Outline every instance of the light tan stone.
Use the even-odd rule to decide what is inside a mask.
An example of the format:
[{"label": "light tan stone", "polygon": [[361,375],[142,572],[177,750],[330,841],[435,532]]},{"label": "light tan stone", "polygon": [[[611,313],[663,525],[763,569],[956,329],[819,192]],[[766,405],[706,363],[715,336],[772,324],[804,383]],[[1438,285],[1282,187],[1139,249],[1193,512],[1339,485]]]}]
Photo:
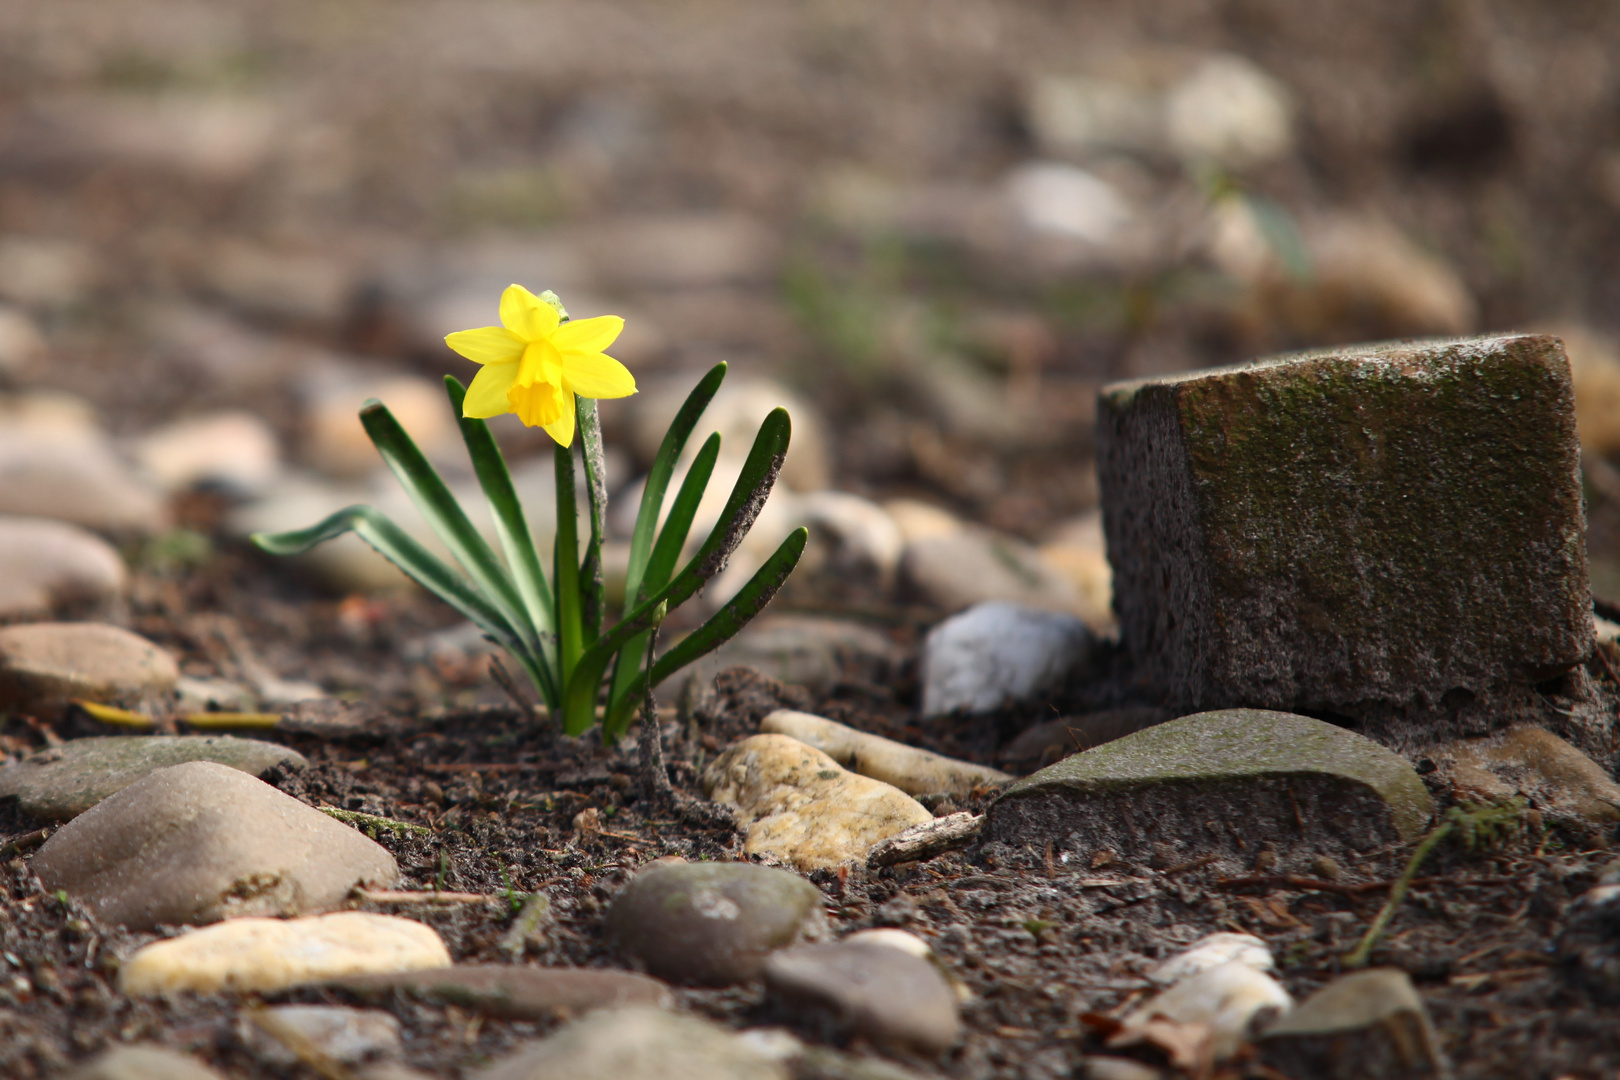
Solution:
[{"label": "light tan stone", "polygon": [[744,848],[749,854],[768,854],[787,861],[803,871],[832,867],[863,858],[873,844],[933,818],[923,806],[892,785],[848,772],[826,754],[786,735],[763,734],[743,739],[707,767],[703,779],[706,794],[716,801],[736,808],[747,833]]},{"label": "light tan stone", "polygon": [[238,918],[173,939],[156,942],[139,949],[123,964],[118,981],[121,991],[134,997],[189,991],[208,993],[223,991],[267,992],[354,975],[449,967],[452,959],[434,929],[408,919],[361,912],[348,912],[290,920]]},{"label": "light tan stone", "polygon": [[180,676],[174,656],[140,636],[111,625],[88,623],[32,623],[0,628],[0,707],[33,711],[37,716],[58,714],[73,698],[112,704],[136,704],[147,698],[171,692]]},{"label": "light tan stone", "polygon": [[855,773],[890,784],[910,795],[940,794],[964,795],[981,785],[1001,783],[1012,779],[1011,775],[992,768],[963,762],[852,728],[812,714],[788,710],[776,710],[760,722],[760,732],[787,735],[821,751]]}]

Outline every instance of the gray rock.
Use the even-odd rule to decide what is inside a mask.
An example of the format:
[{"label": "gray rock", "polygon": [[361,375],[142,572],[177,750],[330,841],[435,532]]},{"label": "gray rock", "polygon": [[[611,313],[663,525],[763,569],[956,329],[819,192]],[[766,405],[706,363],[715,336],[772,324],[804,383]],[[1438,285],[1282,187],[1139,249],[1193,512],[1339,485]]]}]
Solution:
[{"label": "gray rock", "polygon": [[672,679],[680,681],[683,695],[691,702],[701,701],[712,689],[713,677],[720,672],[736,666],[749,667],[780,681],[805,686],[817,691],[829,689],[842,678],[866,678],[876,682],[886,678],[903,657],[903,652],[889,637],[871,627],[846,620],[814,616],[767,614],[755,620],[717,650],[695,662]]},{"label": "gray rock", "polygon": [[1115,740],[1173,718],[1173,714],[1166,710],[1148,706],[1104,710],[1075,716],[1067,716],[1039,724],[1020,733],[1001,753],[1002,760],[1009,762],[1031,762],[1043,765],[1050,761]]},{"label": "gray rock", "polygon": [[470,1074],[470,1080],[787,1080],[787,1070],[773,1057],[709,1021],[654,1008],[636,1007],[596,1012],[563,1027],[545,1039],[522,1045],[500,1061]]},{"label": "gray rock", "polygon": [[951,613],[985,601],[1005,601],[1073,615],[1083,609],[1082,599],[1068,578],[1045,563],[1035,549],[1012,538],[969,529],[952,535],[936,535],[907,542],[899,568],[900,588],[907,597]]},{"label": "gray rock", "polygon": [[1265,1031],[1259,1045],[1261,1060],[1285,1075],[1335,1080],[1405,1080],[1444,1075],[1448,1069],[1435,1031],[1422,1001],[1405,972],[1394,969],[1376,969],[1343,975],[1321,989]]},{"label": "gray rock", "polygon": [[1257,850],[1272,846],[1283,860],[1327,854],[1349,862],[1369,850],[1418,838],[1433,813],[1433,802],[1421,779],[1404,759],[1364,737],[1309,717],[1255,710],[1223,710],[1179,718],[1070,757],[1010,786],[987,811],[986,838],[1020,846],[1052,840],[1082,849],[1105,849],[1129,856],[1163,845],[1179,857],[1212,856],[1229,873],[1243,872]]},{"label": "gray rock", "polygon": [[159,769],[191,761],[212,761],[260,778],[281,764],[300,769],[308,763],[301,754],[282,746],[258,740],[223,736],[151,736],[84,737],[33,754],[16,764],[0,769],[0,799],[16,799],[21,808],[35,818],[54,821],[72,819],[130,784]]},{"label": "gray rock", "polygon": [[859,1035],[880,1044],[930,1054],[944,1053],[962,1035],[955,992],[929,961],[883,945],[840,942],[798,947],[777,952],[767,958],[762,971],[769,996],[777,1009],[812,1028],[832,1042]]},{"label": "gray rock", "polygon": [[1394,726],[1394,732],[1493,727],[1541,710],[1531,685],[1576,665],[1591,650],[1592,630],[1572,389],[1562,346],[1551,337],[1513,336],[1345,349],[1111,386],[1100,396],[1098,465],[1122,636],[1151,684],[1166,688],[1176,709],[1246,706],[1330,712]]},{"label": "gray rock", "polygon": [[757,977],[766,955],[777,949],[826,937],[827,929],[820,890],[792,872],[746,863],[654,863],[640,870],[613,901],[607,920],[607,931],[626,955],[653,975],[674,982],[695,985],[725,986]]},{"label": "gray rock", "polygon": [[55,717],[75,698],[107,704],[135,704],[173,691],[179,676],[177,663],[169,653],[138,635],[114,626],[90,623],[31,623],[0,628],[0,708],[31,712],[39,716]]},{"label": "gray rock", "polygon": [[128,575],[122,558],[110,544],[81,527],[49,519],[8,516],[0,517],[0,619],[39,618],[62,614],[80,614],[104,609],[125,591]]},{"label": "gray rock", "polygon": [[399,1020],[386,1012],[357,1009],[343,1006],[294,1004],[274,1006],[257,1011],[252,1015],[249,1046],[264,1062],[283,1067],[296,1066],[302,1059],[297,1051],[305,1048],[315,1050],[327,1059],[340,1065],[351,1065],[399,1057],[402,1051]]},{"label": "gray rock", "polygon": [[1028,700],[1051,689],[1090,656],[1095,641],[1084,623],[1075,617],[1001,601],[983,602],[938,624],[925,637],[922,655],[922,713],[926,718],[963,710],[972,713],[989,712],[1015,701]]},{"label": "gray rock", "polygon": [[110,1048],[67,1075],[67,1080],[221,1080],[220,1074],[189,1055],[150,1045],[121,1045]]},{"label": "gray rock", "polygon": [[333,984],[368,999],[381,999],[396,992],[445,1002],[496,1017],[519,1020],[545,1020],[560,1014],[578,1015],[595,1009],[640,1006],[671,1007],[675,1001],[667,984],[647,976],[623,971],[573,968],[547,968],[490,964],[346,978]]},{"label": "gray rock", "polygon": [[100,437],[82,437],[59,432],[43,437],[41,432],[24,429],[0,430],[0,514],[23,515],[61,520],[103,532],[153,533],[167,524],[167,509],[157,489],[138,478]]},{"label": "gray rock", "polygon": [[214,762],[195,761],[157,770],[106,799],[55,832],[32,859],[32,868],[48,889],[63,889],[90,907],[99,919],[143,931],[161,924],[205,923],[240,915],[290,915],[336,908],[358,882],[392,885],[399,879],[394,857],[375,842],[243,772]]}]

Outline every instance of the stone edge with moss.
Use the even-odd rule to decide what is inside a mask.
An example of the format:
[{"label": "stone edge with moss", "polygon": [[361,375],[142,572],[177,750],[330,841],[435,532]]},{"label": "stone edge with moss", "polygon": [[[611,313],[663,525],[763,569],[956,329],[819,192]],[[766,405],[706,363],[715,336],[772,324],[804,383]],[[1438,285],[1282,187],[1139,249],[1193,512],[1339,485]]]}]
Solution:
[{"label": "stone edge with moss", "polygon": [[1371,789],[1390,810],[1392,823],[1403,842],[1415,841],[1433,816],[1434,801],[1413,767],[1397,754],[1362,736],[1309,717],[1262,710],[1236,709],[1206,712],[1170,721],[1069,757],[1009,786],[996,803],[1060,792],[1077,796],[1118,794],[1165,783],[1191,783],[1224,786],[1249,780],[1327,774]]}]

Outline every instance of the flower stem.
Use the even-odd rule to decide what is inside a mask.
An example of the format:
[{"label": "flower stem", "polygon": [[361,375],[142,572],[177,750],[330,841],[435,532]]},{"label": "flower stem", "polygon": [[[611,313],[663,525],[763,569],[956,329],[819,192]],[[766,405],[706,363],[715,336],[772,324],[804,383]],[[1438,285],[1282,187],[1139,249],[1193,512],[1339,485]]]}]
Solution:
[{"label": "flower stem", "polygon": [[553,577],[556,586],[559,686],[566,689],[583,649],[579,551],[575,472],[571,447],[556,446],[554,450],[557,517]]}]

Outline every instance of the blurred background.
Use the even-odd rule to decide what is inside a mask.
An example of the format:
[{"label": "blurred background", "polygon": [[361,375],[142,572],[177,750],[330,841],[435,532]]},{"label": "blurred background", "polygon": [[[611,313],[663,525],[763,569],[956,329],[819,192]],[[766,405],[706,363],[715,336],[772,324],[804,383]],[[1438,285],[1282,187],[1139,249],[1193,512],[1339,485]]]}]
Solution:
[{"label": "blurred background", "polygon": [[[796,601],[805,606],[903,600],[946,610],[994,593],[1076,610],[1101,628],[1109,621],[1091,447],[1095,392],[1103,382],[1312,346],[1402,336],[1545,328],[1563,336],[1575,365],[1598,592],[1620,591],[1620,180],[1620,8],[1600,0],[1380,0],[1329,6],[1284,0],[1184,0],[1085,4],[956,0],[797,3],[466,0],[4,0],[0,19],[0,512],[63,520],[118,539],[150,564],[183,563],[255,528],[297,527],[354,500],[405,511],[354,419],[361,399],[380,395],[460,483],[469,483],[438,378],[474,370],[442,346],[445,332],[494,322],[499,289],[511,282],[558,290],[575,317],[616,312],[630,321],[616,354],[636,372],[644,393],[602,406],[623,511],[676,405],[702,370],[724,358],[733,369],[713,419],[739,454],[769,407],[790,404],[795,445],[761,548],[802,520],[818,531]],[[329,547],[304,567],[327,595],[366,596],[399,580],[358,543]],[[543,435],[496,423],[542,507],[550,468]]]}]

